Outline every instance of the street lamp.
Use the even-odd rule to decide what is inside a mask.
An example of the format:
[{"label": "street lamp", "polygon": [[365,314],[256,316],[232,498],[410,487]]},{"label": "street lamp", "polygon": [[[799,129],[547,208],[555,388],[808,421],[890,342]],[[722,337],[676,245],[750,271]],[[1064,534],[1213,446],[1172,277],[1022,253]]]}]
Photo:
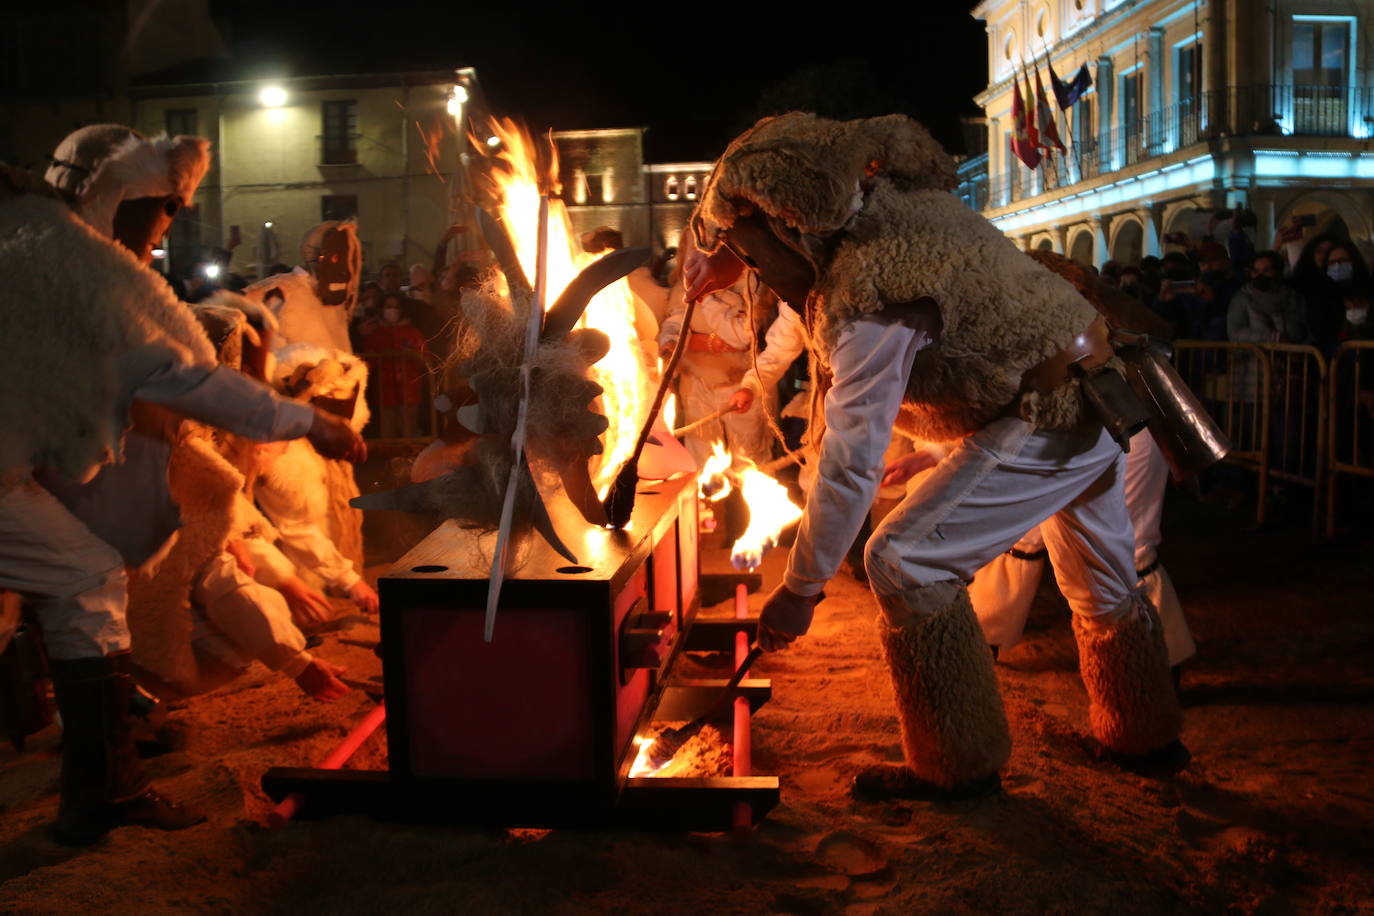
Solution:
[{"label": "street lamp", "polygon": [[258,98],[261,104],[266,107],[274,108],[283,106],[286,102],[287,98],[287,94],[284,88],[279,85],[274,84],[265,86],[260,90]]},{"label": "street lamp", "polygon": [[469,100],[469,94],[466,88],[461,85],[455,85],[448,97],[446,105],[448,113],[452,116],[456,118],[460,117],[464,104]]}]

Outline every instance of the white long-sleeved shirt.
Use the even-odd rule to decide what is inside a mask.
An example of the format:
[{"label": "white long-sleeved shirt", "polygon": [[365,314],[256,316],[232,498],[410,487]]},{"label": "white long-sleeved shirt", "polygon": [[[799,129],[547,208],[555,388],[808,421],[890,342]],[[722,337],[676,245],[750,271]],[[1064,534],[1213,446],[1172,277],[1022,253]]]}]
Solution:
[{"label": "white long-sleeved shirt", "polygon": [[[352,562],[340,552],[335,543],[321,526],[322,512],[301,490],[299,481],[287,475],[268,473],[260,478],[254,492],[260,508],[278,530],[283,550],[298,569],[314,573],[330,587],[344,593],[362,578]],[[274,460],[308,468],[322,462],[307,443],[292,443],[287,446],[287,452]]]},{"label": "white long-sleeved shirt", "polygon": [[931,342],[927,332],[873,315],[852,321],[841,330],[830,358],[834,382],[825,399],[826,430],[822,441],[816,483],[810,492],[783,582],[794,594],[816,596],[837,572],[870,509],[883,469],[883,459],[906,389],[917,352]]},{"label": "white long-sleeved shirt", "polygon": [[756,365],[751,365],[744,375],[744,384],[759,392],[764,392],[775,386],[789,367],[805,349],[806,341],[805,329],[799,314],[786,303],[779,302],[777,318],[770,324],[765,336],[765,346],[756,358]]},{"label": "white long-sleeved shirt", "polygon": [[[313,407],[278,396],[271,388],[230,368],[187,364],[166,348],[151,346],[133,351],[119,364],[124,397],[158,403],[183,416],[259,441],[281,441],[306,435],[314,419]],[[173,445],[165,441],[131,432],[125,437],[123,461],[104,467],[96,477],[83,485],[41,468],[36,477],[78,518],[103,540],[115,547],[129,565],[138,566],[157,553],[180,524],[180,512],[170,493],[166,472]]]}]

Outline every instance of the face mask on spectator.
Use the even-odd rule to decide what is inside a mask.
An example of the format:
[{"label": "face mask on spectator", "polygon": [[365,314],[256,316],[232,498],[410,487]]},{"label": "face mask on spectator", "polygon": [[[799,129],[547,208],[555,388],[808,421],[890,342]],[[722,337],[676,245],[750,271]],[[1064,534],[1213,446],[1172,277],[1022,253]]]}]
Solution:
[{"label": "face mask on spectator", "polygon": [[1368,315],[1368,307],[1360,307],[1358,308],[1346,308],[1345,313],[1347,322],[1352,325],[1360,325],[1364,323]]},{"label": "face mask on spectator", "polygon": [[1336,282],[1345,282],[1350,280],[1353,275],[1353,265],[1349,262],[1336,262],[1328,265],[1327,272],[1330,279]]},{"label": "face mask on spectator", "polygon": [[1262,292],[1271,292],[1278,288],[1278,282],[1276,278],[1268,275],[1257,275],[1252,280],[1252,284],[1254,288]]},{"label": "face mask on spectator", "polygon": [[395,324],[399,322],[401,318],[401,310],[398,308],[383,308],[383,318],[386,323],[391,324]]}]

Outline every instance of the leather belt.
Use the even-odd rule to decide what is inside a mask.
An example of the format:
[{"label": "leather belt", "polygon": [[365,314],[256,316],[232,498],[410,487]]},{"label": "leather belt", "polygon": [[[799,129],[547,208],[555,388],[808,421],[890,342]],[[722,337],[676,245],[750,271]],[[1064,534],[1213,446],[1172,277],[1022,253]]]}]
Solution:
[{"label": "leather belt", "polygon": [[1033,390],[1045,395],[1072,378],[1071,367],[1076,365],[1083,370],[1095,369],[1105,364],[1114,354],[1109,338],[1109,327],[1105,319],[1099,315],[1085,331],[1075,336],[1072,341],[1057,353],[1026,371],[1022,379],[1022,391]]},{"label": "leather belt", "polygon": [[744,348],[735,347],[730,345],[714,333],[689,332],[687,347],[688,351],[718,353],[741,353],[746,352]]}]

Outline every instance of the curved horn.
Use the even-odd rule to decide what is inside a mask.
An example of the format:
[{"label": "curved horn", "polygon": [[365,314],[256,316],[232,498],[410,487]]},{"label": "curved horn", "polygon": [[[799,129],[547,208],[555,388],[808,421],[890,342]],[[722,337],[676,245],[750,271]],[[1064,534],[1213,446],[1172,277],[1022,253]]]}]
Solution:
[{"label": "curved horn", "polygon": [[637,267],[643,265],[649,258],[651,251],[648,247],[636,247],[617,250],[585,267],[564,289],[558,298],[546,312],[541,337],[542,341],[564,336],[571,331],[582,315],[591,299],[605,287],[622,278]]},{"label": "curved horn", "polygon": [[512,240],[504,224],[485,210],[478,207],[476,211],[476,218],[484,239],[496,257],[499,267],[505,276],[513,298],[526,297],[532,294],[532,288],[521,266]]}]

